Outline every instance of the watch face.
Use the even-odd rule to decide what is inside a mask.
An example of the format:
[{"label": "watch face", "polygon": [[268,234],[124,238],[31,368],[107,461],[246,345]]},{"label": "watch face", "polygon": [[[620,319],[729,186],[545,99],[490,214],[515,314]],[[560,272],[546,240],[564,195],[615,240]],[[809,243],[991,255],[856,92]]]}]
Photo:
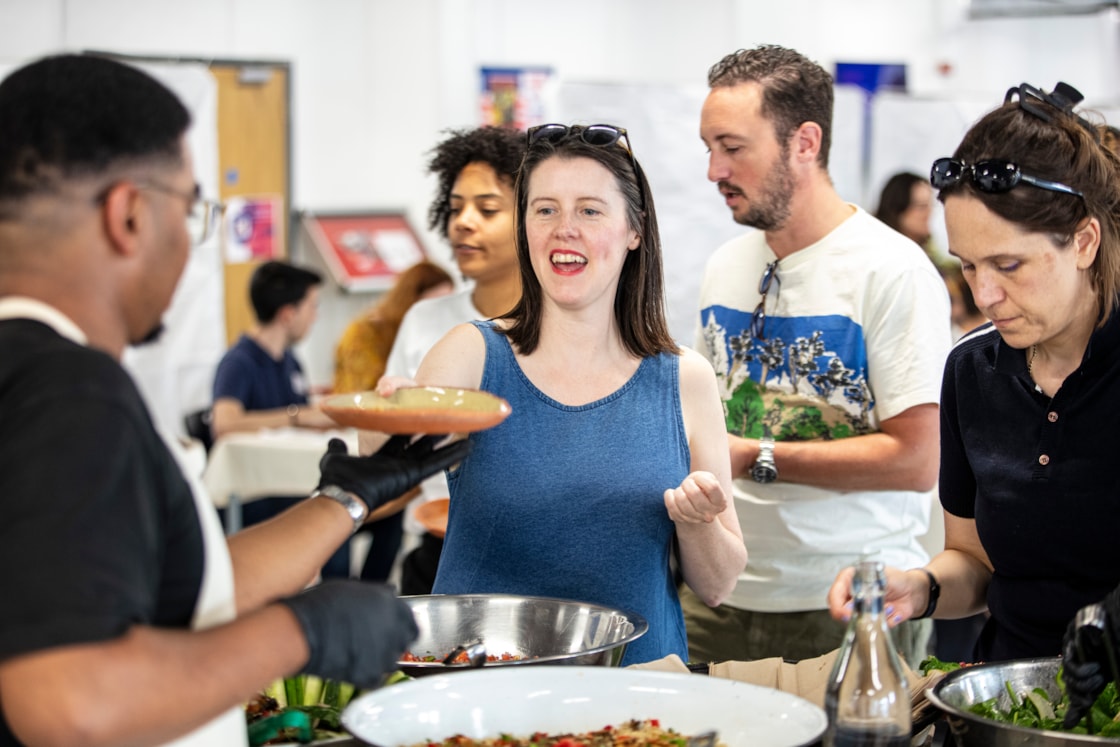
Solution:
[{"label": "watch face", "polygon": [[772,482],[777,478],[777,470],[772,464],[766,463],[756,463],[751,470],[752,477],[756,482],[764,484]]}]

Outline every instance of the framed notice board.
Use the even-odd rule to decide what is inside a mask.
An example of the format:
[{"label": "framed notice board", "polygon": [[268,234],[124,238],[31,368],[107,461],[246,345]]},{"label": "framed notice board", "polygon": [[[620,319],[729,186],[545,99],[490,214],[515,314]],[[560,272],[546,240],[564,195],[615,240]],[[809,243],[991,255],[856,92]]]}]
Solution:
[{"label": "framed notice board", "polygon": [[421,242],[403,212],[371,212],[318,214],[306,212],[302,214],[301,222],[317,250],[323,258],[337,284],[345,290],[354,292],[390,289],[398,273],[427,257]]}]

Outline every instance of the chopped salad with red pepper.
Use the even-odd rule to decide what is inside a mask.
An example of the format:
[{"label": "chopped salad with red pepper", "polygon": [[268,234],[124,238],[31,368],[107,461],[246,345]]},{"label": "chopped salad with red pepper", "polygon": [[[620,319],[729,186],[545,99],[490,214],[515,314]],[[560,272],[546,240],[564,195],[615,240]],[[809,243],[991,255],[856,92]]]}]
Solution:
[{"label": "chopped salad with red pepper", "polygon": [[608,725],[596,731],[578,733],[552,734],[537,732],[527,736],[516,736],[505,734],[490,739],[473,739],[459,734],[439,741],[422,742],[410,747],[687,747],[690,738],[672,729],[662,727],[657,719],[642,720],[630,720],[618,726]]}]

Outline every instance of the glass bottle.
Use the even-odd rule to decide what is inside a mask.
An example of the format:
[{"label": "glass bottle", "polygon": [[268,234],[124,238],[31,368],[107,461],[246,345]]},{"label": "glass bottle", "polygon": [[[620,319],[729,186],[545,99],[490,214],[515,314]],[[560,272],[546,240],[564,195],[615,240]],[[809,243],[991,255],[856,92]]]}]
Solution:
[{"label": "glass bottle", "polygon": [[910,744],[912,726],[909,690],[884,611],[885,576],[883,562],[863,561],[856,565],[852,583],[853,613],[831,674],[826,693],[825,708],[829,722],[824,739],[824,747],[906,747]]}]

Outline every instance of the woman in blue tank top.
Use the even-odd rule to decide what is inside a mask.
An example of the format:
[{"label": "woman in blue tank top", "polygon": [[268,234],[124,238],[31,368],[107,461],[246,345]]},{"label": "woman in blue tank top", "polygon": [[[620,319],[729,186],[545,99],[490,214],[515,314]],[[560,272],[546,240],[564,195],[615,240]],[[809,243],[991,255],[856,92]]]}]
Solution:
[{"label": "woman in blue tank top", "polygon": [[[670,562],[675,540],[683,580],[708,604],[717,605],[733,588],[747,556],[731,496],[731,473],[722,408],[714,373],[702,356],[674,344],[665,321],[660,243],[651,193],[623,130],[609,125],[577,126],[545,125],[529,129],[529,146],[516,187],[517,241],[524,296],[515,308],[499,319],[456,327],[427,354],[417,374],[417,383],[483,389],[506,398],[513,412],[500,426],[471,435],[473,451],[450,476],[451,511],[434,593],[505,593],[557,597],[601,604],[638,613],[649,622],[649,631],[629,646],[622,664],[650,661],[673,653],[687,660],[686,634]],[[380,391],[386,395],[403,381],[383,380]]]}]

